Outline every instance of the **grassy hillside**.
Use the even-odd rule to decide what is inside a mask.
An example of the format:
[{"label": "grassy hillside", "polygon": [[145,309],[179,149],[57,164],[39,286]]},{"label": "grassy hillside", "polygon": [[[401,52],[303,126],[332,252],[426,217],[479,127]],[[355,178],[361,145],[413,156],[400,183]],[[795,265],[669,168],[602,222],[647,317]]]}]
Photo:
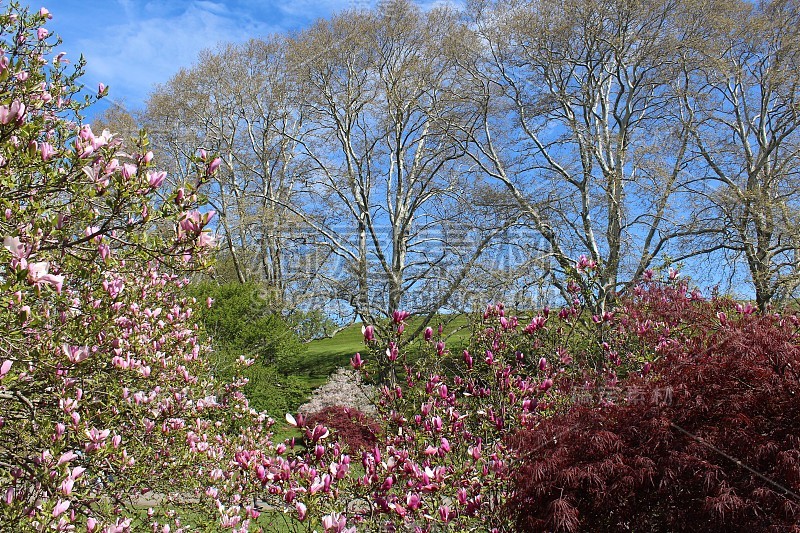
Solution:
[{"label": "grassy hillside", "polygon": [[[364,352],[365,348],[361,331],[362,323],[356,323],[346,328],[331,338],[314,341],[307,344],[305,353],[291,362],[292,367],[286,369],[287,373],[307,377],[310,381],[323,380],[338,368],[348,366],[351,357],[357,352]],[[468,318],[464,315],[452,316],[442,316],[440,320],[434,320],[431,324],[435,330],[441,321],[444,326],[444,334],[451,349],[459,348],[469,337]],[[414,331],[421,319],[411,318],[408,323],[407,331]]]}]

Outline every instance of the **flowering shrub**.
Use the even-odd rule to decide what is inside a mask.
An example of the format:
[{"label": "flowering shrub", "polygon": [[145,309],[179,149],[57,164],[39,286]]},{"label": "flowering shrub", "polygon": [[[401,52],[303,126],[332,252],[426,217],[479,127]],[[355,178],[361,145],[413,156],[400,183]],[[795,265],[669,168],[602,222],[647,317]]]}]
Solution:
[{"label": "flowering shrub", "polygon": [[[351,469],[353,458],[341,445],[351,427],[314,416],[288,417],[291,424],[303,428],[306,446],[294,452],[287,450],[289,464],[294,465],[280,481],[272,459],[264,459],[265,485],[295,505],[297,515],[312,528],[320,515],[328,518],[330,530],[337,531],[356,526],[365,530],[432,530],[443,528],[485,531],[510,529],[503,503],[511,490],[510,477],[515,468],[515,458],[506,441],[522,427],[534,427],[552,408],[566,402],[563,398],[581,375],[593,389],[606,378],[575,367],[584,353],[576,351],[574,360],[557,340],[558,334],[577,328],[582,309],[579,301],[558,312],[543,311],[528,323],[507,314],[503,305],[488,306],[466,351],[453,355],[431,328],[424,332],[421,353],[410,359],[408,347],[401,348],[408,313],[394,312],[392,337],[381,342],[371,326],[364,327],[365,355],[356,354],[350,364],[377,386],[376,409],[383,436],[361,453],[359,470]],[[592,350],[603,350],[600,342]],[[293,474],[306,473],[306,479]]]},{"label": "flowering shrub", "polygon": [[[196,160],[197,179],[174,190],[164,190],[165,174],[156,170],[145,139],[127,149],[108,130],[99,134],[71,119],[89,103],[77,100],[79,68],[68,74],[64,54],[53,55],[54,37],[44,28],[51,14],[45,9],[32,13],[12,3],[0,19],[0,239],[0,318],[4,329],[0,352],[0,522],[21,531],[124,531],[144,525],[155,528],[187,524],[180,510],[191,507],[195,521],[243,528],[254,514],[240,454],[272,446],[265,431],[270,422],[250,409],[236,384],[219,384],[210,378],[198,332],[191,320],[194,302],[181,296],[185,271],[202,266],[203,254],[213,240],[206,226],[214,214],[198,212],[196,190],[220,163],[203,152]],[[149,492],[165,503],[145,516],[132,508]],[[103,97],[108,89],[100,86],[97,97]]]},{"label": "flowering shrub", "polygon": [[364,413],[373,417],[377,412],[374,405],[375,397],[375,391],[373,386],[363,382],[361,373],[352,370],[342,368],[333,373],[325,384],[314,391],[308,402],[300,406],[298,410],[301,414],[309,414],[321,412],[331,407],[347,407]]},{"label": "flowering shrub", "polygon": [[660,358],[647,377],[631,376],[624,385],[625,394],[617,404],[600,409],[583,405],[522,432],[512,442],[521,463],[514,477],[515,489],[506,504],[520,530],[595,531],[643,530],[650,531],[698,531],[704,529],[732,531],[792,531],[800,519],[800,438],[797,429],[800,425],[798,320],[795,316],[756,315],[753,308],[724,300],[704,301],[680,284],[672,287],[655,285],[637,290],[625,322],[653,345]]}]

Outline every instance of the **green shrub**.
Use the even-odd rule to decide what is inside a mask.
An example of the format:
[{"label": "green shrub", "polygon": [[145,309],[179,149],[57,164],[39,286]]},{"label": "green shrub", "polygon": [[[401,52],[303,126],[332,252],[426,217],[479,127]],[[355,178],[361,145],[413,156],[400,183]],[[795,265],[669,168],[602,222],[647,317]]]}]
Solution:
[{"label": "green shrub", "polygon": [[[281,316],[271,308],[263,297],[258,284],[230,282],[221,285],[210,282],[203,282],[192,285],[190,293],[203,303],[210,298],[213,302],[210,306],[204,305],[197,318],[211,339],[214,349],[213,361],[216,374],[221,378],[230,379],[239,374],[249,381],[243,389],[253,408],[266,411],[275,416],[294,410],[305,401],[311,390],[309,386],[298,379],[280,372],[278,367],[289,365],[304,353],[305,346]],[[243,369],[237,362],[242,357],[253,360],[251,365]]]},{"label": "green shrub", "polygon": [[305,350],[303,344],[279,313],[272,309],[262,295],[259,286],[254,283],[243,284],[231,282],[220,285],[209,282],[193,285],[192,295],[203,301],[210,297],[214,303],[202,309],[200,319],[207,333],[212,337],[215,347],[245,355],[264,365],[269,365],[287,359],[295,358]]}]

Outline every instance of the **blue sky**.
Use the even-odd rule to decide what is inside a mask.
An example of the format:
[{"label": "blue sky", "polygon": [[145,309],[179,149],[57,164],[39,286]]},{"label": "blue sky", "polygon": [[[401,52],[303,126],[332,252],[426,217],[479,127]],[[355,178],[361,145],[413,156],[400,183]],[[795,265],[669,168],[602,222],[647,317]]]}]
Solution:
[{"label": "blue sky", "polygon": [[[221,42],[237,42],[272,33],[303,29],[317,19],[348,8],[362,8],[374,6],[377,0],[95,0],[43,0],[29,4],[31,8],[47,7],[54,16],[48,27],[63,37],[62,50],[75,60],[83,53],[88,62],[84,83],[93,90],[101,81],[110,87],[109,101],[98,104],[96,112],[116,101],[131,109],[141,107],[154,84],[165,82],[182,67],[193,65],[200,50],[214,47]],[[434,0],[426,0],[417,3],[432,4]]]}]

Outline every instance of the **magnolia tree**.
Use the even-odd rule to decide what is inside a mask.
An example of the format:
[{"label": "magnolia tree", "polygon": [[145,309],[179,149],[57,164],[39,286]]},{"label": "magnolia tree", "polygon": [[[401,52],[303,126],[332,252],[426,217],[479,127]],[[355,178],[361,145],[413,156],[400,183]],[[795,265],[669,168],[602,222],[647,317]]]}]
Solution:
[{"label": "magnolia tree", "polygon": [[[0,240],[0,319],[3,325],[0,360],[0,523],[28,531],[124,531],[149,526],[164,531],[181,526],[181,510],[191,506],[193,520],[242,529],[255,514],[244,476],[238,476],[241,452],[271,447],[263,429],[270,421],[250,410],[237,384],[218,385],[207,368],[197,328],[191,320],[193,302],[181,296],[185,272],[201,265],[212,236],[205,228],[213,214],[197,211],[197,187],[216,171],[219,161],[202,153],[194,160],[195,178],[172,191],[163,190],[165,174],[155,170],[145,138],[129,150],[109,131],[99,134],[73,120],[94,98],[77,99],[79,67],[69,71],[64,53],[54,54],[55,39],[45,27],[51,14],[45,9],[33,13],[12,3],[0,19]],[[161,502],[148,512],[134,510],[149,501]],[[105,96],[107,89],[101,85],[96,98]]]},{"label": "magnolia tree", "polygon": [[[571,304],[556,310],[544,309],[524,319],[507,311],[502,304],[489,306],[476,324],[468,344],[451,350],[440,332],[427,327],[418,343],[404,343],[409,312],[393,312],[389,338],[379,339],[373,326],[363,328],[366,351],[353,357],[350,364],[362,373],[363,381],[377,384],[376,416],[377,428],[351,409],[326,409],[314,416],[286,416],[289,423],[304,430],[304,448],[280,450],[283,455],[255,458],[256,475],[269,493],[282,496],[284,504],[294,505],[292,516],[298,529],[313,531],[319,524],[327,531],[363,530],[372,531],[506,531],[514,529],[506,503],[515,490],[513,473],[531,459],[509,448],[510,438],[523,429],[533,431],[546,417],[566,410],[577,401],[598,405],[624,401],[620,382],[629,375],[649,374],[655,350],[636,333],[664,336],[659,326],[639,320],[625,309],[592,316],[588,327],[583,319],[588,305],[578,289]],[[583,257],[574,267],[583,273],[582,285],[594,283],[598,267]]]}]

